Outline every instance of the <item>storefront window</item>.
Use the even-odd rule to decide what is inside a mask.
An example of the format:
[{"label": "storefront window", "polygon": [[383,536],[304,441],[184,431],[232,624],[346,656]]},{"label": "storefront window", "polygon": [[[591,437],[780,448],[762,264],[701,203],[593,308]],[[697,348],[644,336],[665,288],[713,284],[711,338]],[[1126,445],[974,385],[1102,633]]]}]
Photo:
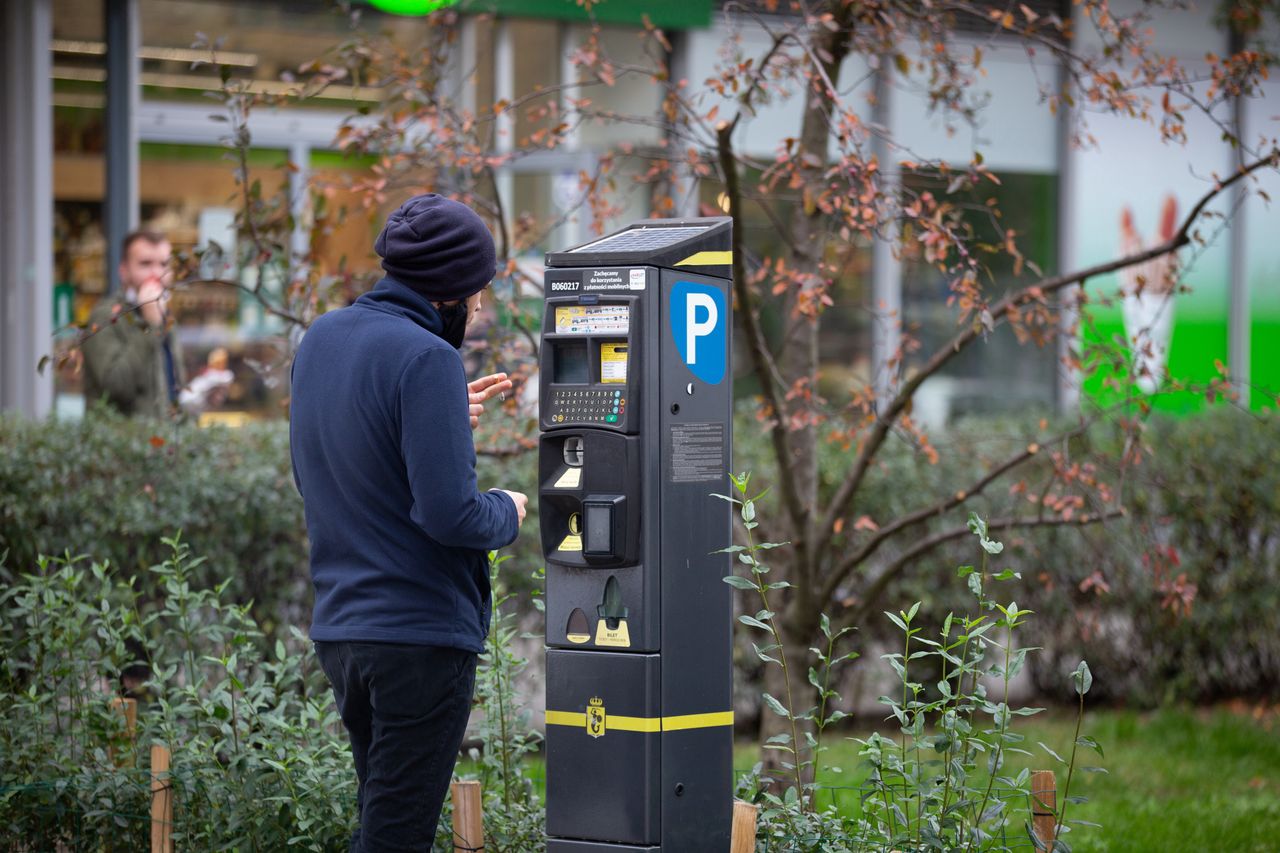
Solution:
[{"label": "storefront window", "polygon": [[[914,406],[921,419],[937,424],[971,412],[1017,411],[1029,404],[1053,405],[1056,398],[1058,362],[1056,344],[1020,343],[1011,329],[1004,324],[982,342],[963,351],[936,376],[923,385]],[[972,245],[1002,246],[1004,229],[1015,230],[1018,247],[1029,263],[1016,275],[1013,258],[1003,252],[982,255],[984,266],[981,282],[988,297],[994,300],[1015,286],[1025,286],[1037,277],[1030,264],[1048,272],[1056,267],[1057,179],[1053,174],[1000,173],[1000,186],[986,182],[972,198],[948,197],[952,202],[968,205],[973,213],[965,217]],[[907,371],[924,362],[957,333],[957,309],[947,301],[951,296],[950,279],[908,247],[902,266],[904,331],[920,343],[919,349],[907,360]],[[903,185],[912,193],[929,191],[942,198],[947,184],[934,178],[907,174]],[[986,202],[990,197],[1003,216],[994,223]]]}]

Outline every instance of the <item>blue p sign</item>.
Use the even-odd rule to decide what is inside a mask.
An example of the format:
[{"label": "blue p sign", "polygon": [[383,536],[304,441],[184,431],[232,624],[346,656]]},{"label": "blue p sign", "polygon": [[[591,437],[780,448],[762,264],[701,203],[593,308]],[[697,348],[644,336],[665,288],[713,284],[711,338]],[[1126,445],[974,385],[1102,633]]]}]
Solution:
[{"label": "blue p sign", "polygon": [[728,312],[726,296],[723,291],[709,285],[678,281],[672,288],[669,307],[670,325],[675,342],[682,359],[698,379],[708,384],[719,384],[725,376],[727,352],[727,324]]}]

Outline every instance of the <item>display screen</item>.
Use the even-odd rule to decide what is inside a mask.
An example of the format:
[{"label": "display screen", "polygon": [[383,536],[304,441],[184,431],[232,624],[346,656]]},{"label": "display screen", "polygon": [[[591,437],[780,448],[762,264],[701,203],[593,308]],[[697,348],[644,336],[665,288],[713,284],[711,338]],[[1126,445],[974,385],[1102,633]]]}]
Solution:
[{"label": "display screen", "polygon": [[561,334],[627,334],[629,326],[629,305],[579,305],[557,306],[555,310],[555,332]]},{"label": "display screen", "polygon": [[573,342],[557,341],[554,345],[555,349],[553,382],[565,384],[587,384],[589,380],[589,368],[588,353],[586,342]]}]

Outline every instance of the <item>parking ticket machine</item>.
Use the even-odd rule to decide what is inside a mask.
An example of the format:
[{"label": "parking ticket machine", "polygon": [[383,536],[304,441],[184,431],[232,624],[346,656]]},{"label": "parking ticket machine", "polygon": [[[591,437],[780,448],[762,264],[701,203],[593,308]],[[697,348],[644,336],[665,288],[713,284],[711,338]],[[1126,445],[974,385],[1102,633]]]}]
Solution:
[{"label": "parking ticket machine", "polygon": [[548,853],[652,852],[715,853],[729,848],[732,796],[731,607],[728,554],[712,553],[731,544],[730,504],[713,496],[728,493],[731,452],[731,219],[646,220],[587,244],[547,255],[540,377],[539,513],[546,568],[546,748]]}]

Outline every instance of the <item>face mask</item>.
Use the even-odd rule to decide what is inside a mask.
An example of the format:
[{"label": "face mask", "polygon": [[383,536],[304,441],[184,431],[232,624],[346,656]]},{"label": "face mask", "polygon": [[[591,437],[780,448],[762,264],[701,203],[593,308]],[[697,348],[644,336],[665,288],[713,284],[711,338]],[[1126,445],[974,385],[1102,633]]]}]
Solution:
[{"label": "face mask", "polygon": [[468,312],[465,299],[452,306],[442,306],[437,309],[444,322],[443,329],[440,334],[441,338],[456,349],[460,349],[463,343],[467,326]]}]

